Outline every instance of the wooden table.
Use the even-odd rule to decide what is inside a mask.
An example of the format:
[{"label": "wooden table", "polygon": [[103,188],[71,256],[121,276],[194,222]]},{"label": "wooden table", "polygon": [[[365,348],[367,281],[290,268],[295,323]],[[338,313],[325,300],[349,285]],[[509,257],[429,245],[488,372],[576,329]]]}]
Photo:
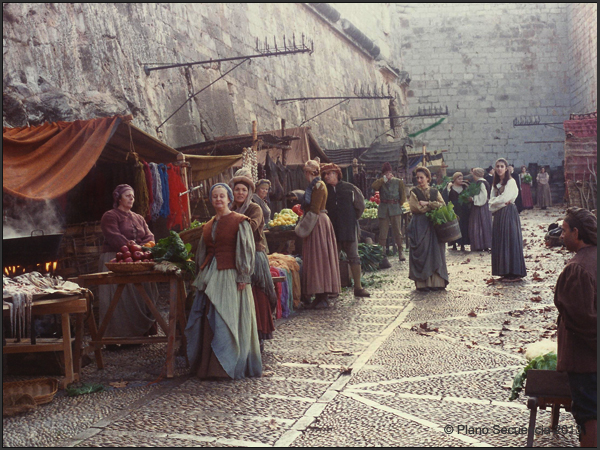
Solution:
[{"label": "wooden table", "polygon": [[[3,339],[3,354],[29,353],[57,351],[62,351],[64,356],[65,372],[65,377],[60,384],[61,388],[65,388],[69,384],[80,379],[81,361],[81,352],[83,337],[83,323],[86,313],[91,310],[89,296],[74,295],[55,299],[41,299],[32,302],[32,316],[37,315],[60,314],[61,318],[63,338],[25,338],[21,339],[11,338]],[[70,314],[75,314],[76,322],[75,337],[71,337]],[[101,365],[102,358],[99,349],[96,353],[96,359]],[[3,305],[3,314],[8,307]],[[72,348],[73,342],[75,343],[73,353]]]},{"label": "wooden table", "polygon": [[525,388],[525,393],[529,398],[526,406],[530,409],[530,417],[526,447],[532,447],[533,446],[537,409],[542,409],[551,408],[551,429],[556,431],[558,424],[561,405],[568,412],[570,412],[572,400],[568,376],[566,372],[560,372],[553,370],[538,370],[532,369],[527,371],[527,376]]},{"label": "wooden table", "polygon": [[[94,321],[93,332],[96,336],[91,343],[96,352],[104,345],[119,344],[167,343],[166,355],[167,377],[171,379],[174,375],[175,362],[174,353],[176,343],[181,343],[185,354],[186,343],[184,332],[186,326],[185,307],[186,291],[183,278],[173,273],[167,273],[155,271],[146,271],[135,273],[126,273],[106,272],[83,275],[70,280],[84,287],[116,284],[117,288],[106,314],[96,332]],[[166,336],[128,337],[103,337],[126,284],[133,284],[141,295],[159,325],[164,332]],[[169,283],[170,287],[168,324],[163,318],[153,302],[148,296],[141,284],[141,283],[159,282]],[[177,327],[178,323],[181,335],[177,336]],[[102,369],[103,365],[99,363],[98,368]]]}]

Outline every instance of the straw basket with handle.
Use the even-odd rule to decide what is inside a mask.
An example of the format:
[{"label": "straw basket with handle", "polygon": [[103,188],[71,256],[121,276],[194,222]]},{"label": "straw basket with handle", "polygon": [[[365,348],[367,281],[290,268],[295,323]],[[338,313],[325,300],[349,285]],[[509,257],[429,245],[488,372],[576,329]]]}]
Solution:
[{"label": "straw basket with handle", "polygon": [[204,224],[199,226],[191,229],[185,230],[179,233],[179,236],[185,244],[191,244],[192,247],[190,251],[195,254],[197,250],[199,242],[202,236]]},{"label": "straw basket with handle", "polygon": [[141,262],[118,262],[114,263],[106,262],[105,265],[110,271],[118,273],[135,273],[149,271],[154,268],[155,262]]},{"label": "straw basket with handle", "polygon": [[41,378],[37,379],[9,382],[3,382],[3,397],[6,396],[18,394],[27,394],[34,398],[36,404],[43,404],[52,401],[58,389],[58,380],[53,378]]}]

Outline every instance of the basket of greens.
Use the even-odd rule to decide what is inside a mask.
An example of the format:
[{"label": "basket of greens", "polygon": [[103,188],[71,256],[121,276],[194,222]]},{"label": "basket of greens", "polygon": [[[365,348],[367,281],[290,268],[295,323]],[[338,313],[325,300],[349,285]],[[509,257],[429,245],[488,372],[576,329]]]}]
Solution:
[{"label": "basket of greens", "polygon": [[524,182],[522,183],[531,184],[532,182],[532,178],[530,174],[525,174],[527,175],[524,175],[522,181]]},{"label": "basket of greens", "polygon": [[448,202],[448,204],[431,211],[426,214],[430,221],[432,222],[439,242],[452,242],[462,237],[457,217],[454,211],[454,206],[452,202]]}]

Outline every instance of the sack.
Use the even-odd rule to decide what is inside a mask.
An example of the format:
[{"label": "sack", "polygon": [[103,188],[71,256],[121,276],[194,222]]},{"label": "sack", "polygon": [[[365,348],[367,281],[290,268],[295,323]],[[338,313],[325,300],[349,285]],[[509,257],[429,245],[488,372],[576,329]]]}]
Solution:
[{"label": "sack", "polygon": [[294,230],[296,235],[302,238],[306,238],[310,235],[316,224],[319,216],[315,212],[308,211],[302,216],[300,218]]}]

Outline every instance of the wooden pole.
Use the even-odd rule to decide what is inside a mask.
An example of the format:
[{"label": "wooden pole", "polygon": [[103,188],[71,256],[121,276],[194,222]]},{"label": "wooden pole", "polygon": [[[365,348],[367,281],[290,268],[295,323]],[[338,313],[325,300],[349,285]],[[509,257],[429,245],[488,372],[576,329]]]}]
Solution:
[{"label": "wooden pole", "polygon": [[[185,155],[180,152],[177,156],[177,162],[179,166],[183,169],[182,173],[183,183],[187,190],[191,189],[188,182],[187,169],[187,164],[185,160]],[[191,199],[189,191],[187,195],[188,201],[187,215],[188,221],[188,226],[191,225]]]},{"label": "wooden pole", "polygon": [[[285,167],[287,163],[287,151],[286,149],[282,149],[282,163]],[[286,123],[285,119],[281,119],[281,137],[283,138],[285,135],[285,123]]]}]

